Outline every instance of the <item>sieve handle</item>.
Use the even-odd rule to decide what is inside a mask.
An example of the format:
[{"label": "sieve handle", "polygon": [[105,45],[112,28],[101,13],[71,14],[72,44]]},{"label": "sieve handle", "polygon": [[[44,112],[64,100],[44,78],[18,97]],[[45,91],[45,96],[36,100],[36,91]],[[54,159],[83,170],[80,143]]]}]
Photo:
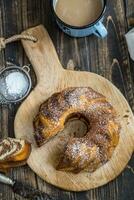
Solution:
[{"label": "sieve handle", "polygon": [[28,73],[30,72],[30,67],[29,66],[31,65],[25,65],[21,68],[24,70]]}]

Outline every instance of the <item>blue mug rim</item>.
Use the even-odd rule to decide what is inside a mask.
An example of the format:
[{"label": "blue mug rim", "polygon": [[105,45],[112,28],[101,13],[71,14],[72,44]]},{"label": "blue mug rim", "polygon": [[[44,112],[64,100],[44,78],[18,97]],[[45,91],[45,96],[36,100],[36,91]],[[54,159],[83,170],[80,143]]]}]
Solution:
[{"label": "blue mug rim", "polygon": [[107,4],[107,0],[104,0],[104,4],[103,9],[101,13],[97,19],[93,22],[83,26],[73,26],[66,23],[59,18],[56,13],[54,8],[53,3],[54,0],[51,0],[50,3],[53,14],[58,21],[65,26],[72,29],[80,30],[88,28],[95,25],[95,24],[101,20],[106,10]]}]

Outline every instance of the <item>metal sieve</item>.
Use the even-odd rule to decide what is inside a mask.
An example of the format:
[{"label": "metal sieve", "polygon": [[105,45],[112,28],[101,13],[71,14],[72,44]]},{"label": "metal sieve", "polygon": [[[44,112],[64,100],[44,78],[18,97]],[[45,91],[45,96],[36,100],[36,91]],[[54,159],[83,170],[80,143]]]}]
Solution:
[{"label": "metal sieve", "polygon": [[21,93],[17,99],[14,99],[7,95],[5,96],[3,91],[5,90],[1,88],[3,87],[0,84],[0,103],[6,104],[7,103],[16,103],[23,100],[29,93],[31,89],[32,84],[30,75],[29,74],[30,70],[29,66],[26,65],[22,67],[19,67],[15,65],[12,66],[8,66],[8,67],[1,70],[0,71],[0,80],[2,80],[2,78],[5,79],[2,77],[6,77],[8,73],[9,74],[14,72],[18,72],[22,74],[24,75],[22,76],[24,76],[27,83],[27,87],[25,92],[22,95]]}]

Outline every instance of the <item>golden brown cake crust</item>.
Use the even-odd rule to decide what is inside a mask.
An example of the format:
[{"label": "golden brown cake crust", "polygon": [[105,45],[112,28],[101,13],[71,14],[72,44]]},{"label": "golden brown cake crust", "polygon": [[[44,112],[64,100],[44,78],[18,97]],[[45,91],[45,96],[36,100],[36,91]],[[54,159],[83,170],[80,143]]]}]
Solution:
[{"label": "golden brown cake crust", "polygon": [[120,127],[118,122],[116,113],[112,105],[108,102],[104,96],[89,87],[77,87],[75,88],[68,88],[58,93],[53,94],[50,98],[41,105],[39,111],[38,115],[35,117],[34,122],[35,137],[38,147],[42,145],[54,136],[60,131],[64,129],[64,125],[68,118],[69,118],[73,115],[80,115],[85,118],[88,124],[88,131],[85,137],[79,138],[75,137],[70,139],[61,158],[57,169],[69,171],[78,172],[82,170],[86,170],[93,171],[97,169],[101,165],[110,159],[114,150],[118,143],[119,137],[119,133]]}]

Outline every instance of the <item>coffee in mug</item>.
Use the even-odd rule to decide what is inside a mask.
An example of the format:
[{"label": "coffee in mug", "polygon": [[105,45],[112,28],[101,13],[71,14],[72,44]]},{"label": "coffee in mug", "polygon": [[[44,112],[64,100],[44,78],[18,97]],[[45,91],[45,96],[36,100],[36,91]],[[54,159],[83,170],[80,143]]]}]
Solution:
[{"label": "coffee in mug", "polygon": [[69,35],[73,37],[82,37],[87,36],[93,34],[99,37],[103,38],[107,36],[107,31],[105,27],[102,22],[104,17],[104,15],[106,8],[106,4],[107,0],[51,0],[52,11],[58,25],[62,31]]},{"label": "coffee in mug", "polygon": [[103,7],[102,1],[100,0],[57,0],[56,7],[55,6],[55,11],[57,15],[61,20],[67,24],[74,26],[81,27],[89,24],[95,21],[100,15],[102,11]]}]

